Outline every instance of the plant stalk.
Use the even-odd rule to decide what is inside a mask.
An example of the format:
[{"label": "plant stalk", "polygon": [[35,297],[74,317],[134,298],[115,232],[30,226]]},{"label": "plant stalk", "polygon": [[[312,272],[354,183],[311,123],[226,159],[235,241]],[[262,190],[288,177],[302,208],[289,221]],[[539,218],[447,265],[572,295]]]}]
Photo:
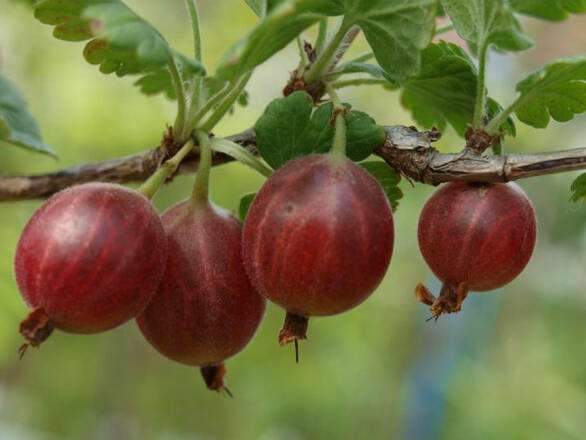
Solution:
[{"label": "plant stalk", "polygon": [[323,51],[327,35],[328,20],[326,16],[320,20],[318,30],[318,35],[316,40],[314,49],[318,55]]},{"label": "plant stalk", "polygon": [[[192,31],[194,55],[195,60],[202,62],[202,51],[201,36],[198,7],[196,0],[185,0],[186,5],[189,13]],[[187,118],[188,122],[192,119],[193,115],[200,107],[201,93],[201,85],[202,81],[200,76],[195,76],[193,79],[192,90],[189,114]],[[188,135],[189,131],[186,127],[186,135]]]},{"label": "plant stalk", "polygon": [[332,38],[325,47],[311,67],[306,73],[304,77],[307,83],[310,84],[317,82],[328,69],[332,60],[336,54],[345,36],[352,26],[352,24],[343,19],[341,19],[338,29]]},{"label": "plant stalk", "polygon": [[177,114],[174,126],[174,133],[180,136],[178,140],[179,142],[183,141],[186,118],[186,98],[184,84],[175,59],[172,55],[168,63],[168,67],[176,94],[177,100]]},{"label": "plant stalk", "polygon": [[211,150],[223,153],[250,167],[266,177],[270,177],[273,172],[271,168],[270,168],[257,157],[252,154],[252,153],[236,143],[224,138],[214,137],[211,141]]},{"label": "plant stalk", "polygon": [[330,151],[333,155],[346,156],[346,127],[344,115],[346,110],[333,87],[328,83],[325,88],[333,103],[334,107],[333,111],[336,113],[335,125],[335,129],[332,147]]},{"label": "plant stalk", "polygon": [[149,199],[152,199],[161,185],[165,182],[165,180],[175,172],[182,161],[185,157],[192,149],[194,145],[193,140],[189,139],[185,144],[173,157],[164,163],[142,184],[138,190],[142,194]]},{"label": "plant stalk", "polygon": [[225,97],[218,107],[199,128],[207,133],[209,133],[222,118],[236,100],[246,85],[252,74],[252,71],[241,76],[237,81],[229,93]]},{"label": "plant stalk", "polygon": [[191,200],[193,205],[197,206],[203,203],[207,203],[209,198],[209,180],[211,165],[211,160],[212,154],[209,136],[203,131],[196,131],[196,137],[199,143],[200,151],[200,158],[192,193]]},{"label": "plant stalk", "polygon": [[485,110],[486,102],[486,94],[485,77],[487,54],[488,45],[486,41],[483,41],[478,49],[478,57],[479,61],[475,109],[473,119],[473,127],[477,129],[482,128],[482,118]]}]

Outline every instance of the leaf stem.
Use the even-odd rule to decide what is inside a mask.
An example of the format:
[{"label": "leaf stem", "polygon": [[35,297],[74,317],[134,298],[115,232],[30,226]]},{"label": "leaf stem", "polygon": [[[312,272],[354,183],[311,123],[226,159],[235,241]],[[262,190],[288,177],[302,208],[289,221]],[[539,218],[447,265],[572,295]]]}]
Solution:
[{"label": "leaf stem", "polygon": [[443,26],[438,27],[435,31],[434,36],[436,36],[454,30],[454,26],[453,23],[450,23]]},{"label": "leaf stem", "polygon": [[344,115],[346,109],[342,104],[334,88],[330,84],[326,84],[326,90],[332,101],[334,106],[334,111],[336,115],[335,120],[335,129],[332,147],[330,151],[333,155],[346,156],[346,127]]},{"label": "leaf stem", "polygon": [[229,92],[231,88],[230,83],[226,83],[223,88],[213,95],[206,101],[204,105],[200,107],[194,115],[190,116],[189,120],[186,126],[186,130],[189,134],[197,125],[204,116],[226,96]]},{"label": "leaf stem", "polygon": [[268,177],[274,172],[267,165],[249,151],[236,143],[224,138],[214,137],[211,141],[211,147],[213,151],[223,153],[250,167],[266,177]]},{"label": "leaf stem", "polygon": [[160,186],[164,183],[166,179],[174,173],[184,158],[192,149],[194,145],[194,141],[190,139],[185,144],[175,155],[164,163],[142,184],[138,190],[142,194],[150,200],[156,193]]},{"label": "leaf stem", "polygon": [[[194,55],[195,60],[202,62],[202,51],[201,36],[198,7],[196,0],[185,0],[186,5],[189,13],[192,31]],[[201,78],[196,75],[193,79],[191,99],[188,120],[191,119],[192,115],[200,106],[201,92]]]},{"label": "leaf stem", "polygon": [[207,134],[202,131],[196,131],[196,137],[198,141],[200,150],[200,158],[191,198],[192,204],[195,206],[208,202],[209,194],[209,180],[211,165],[211,158],[212,154],[211,149],[210,140]]},{"label": "leaf stem", "polygon": [[331,60],[333,59],[345,36],[352,26],[351,22],[341,19],[338,29],[334,35],[325,47],[311,67],[306,73],[304,77],[307,83],[310,84],[317,82],[322,76],[325,71],[329,68]]},{"label": "leaf stem", "polygon": [[367,52],[363,53],[347,61],[345,64],[350,63],[356,63],[365,62],[373,58],[374,58],[374,54],[371,50]]},{"label": "leaf stem", "polygon": [[355,78],[353,79],[336,81],[331,84],[334,89],[338,89],[350,86],[367,85],[390,85],[391,83],[385,79],[367,78]]},{"label": "leaf stem", "polygon": [[478,129],[481,128],[482,122],[482,117],[484,113],[486,104],[486,94],[485,77],[487,54],[488,45],[487,41],[483,41],[478,49],[478,56],[479,62],[476,95],[476,101],[473,119],[473,127]]},{"label": "leaf stem", "polygon": [[490,135],[496,135],[500,130],[500,126],[504,123],[511,113],[513,113],[522,102],[525,97],[521,95],[510,105],[499,113],[489,122],[485,128],[485,131]]},{"label": "leaf stem", "polygon": [[321,54],[324,48],[325,43],[327,35],[328,20],[326,16],[319,21],[318,33],[314,48],[317,54]]},{"label": "leaf stem", "polygon": [[170,72],[177,99],[177,114],[174,126],[174,133],[180,136],[178,140],[182,141],[186,134],[184,132],[186,117],[186,98],[184,84],[175,59],[172,55],[168,63],[168,67]]},{"label": "leaf stem", "polygon": [[239,78],[230,91],[225,97],[218,107],[201,126],[200,129],[206,132],[210,132],[230,108],[234,102],[238,97],[246,85],[252,74],[252,70]]},{"label": "leaf stem", "polygon": [[202,62],[202,52],[201,37],[199,17],[199,13],[196,0],[185,0],[186,4],[189,14],[191,23],[193,40],[194,52],[194,56],[195,60]]}]

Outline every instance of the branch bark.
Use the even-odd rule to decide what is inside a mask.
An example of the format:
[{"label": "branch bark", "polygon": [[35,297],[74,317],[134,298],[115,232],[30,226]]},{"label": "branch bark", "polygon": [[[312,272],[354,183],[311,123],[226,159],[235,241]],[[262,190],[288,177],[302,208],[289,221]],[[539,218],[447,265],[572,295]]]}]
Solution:
[{"label": "branch bark", "polygon": [[[375,153],[403,175],[415,181],[435,185],[449,181],[504,182],[542,175],[582,169],[586,169],[586,148],[533,154],[513,154],[501,156],[483,156],[469,152],[442,154],[430,145],[442,135],[437,130],[419,131],[412,127],[396,126],[387,126],[385,143],[376,149]],[[81,165],[46,174],[31,176],[0,176],[0,201],[45,198],[58,191],[72,185],[92,181],[124,183],[144,181],[169,154],[163,145],[149,151],[111,160]],[[256,153],[256,138],[253,130],[248,130],[229,137],[229,139]],[[189,154],[179,169],[180,173],[196,171],[199,158],[197,154]],[[234,160],[228,156],[214,152],[213,165],[218,165]]]}]

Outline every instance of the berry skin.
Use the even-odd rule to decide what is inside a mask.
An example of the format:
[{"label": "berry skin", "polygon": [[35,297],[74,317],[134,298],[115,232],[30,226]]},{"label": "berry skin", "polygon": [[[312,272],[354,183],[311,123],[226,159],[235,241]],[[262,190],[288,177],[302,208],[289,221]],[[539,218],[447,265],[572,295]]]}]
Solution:
[{"label": "berry skin", "polygon": [[425,260],[433,272],[444,284],[441,295],[436,299],[421,283],[416,289],[416,295],[420,301],[431,306],[433,317],[446,313],[459,311],[468,291],[488,291],[504,286],[514,279],[525,267],[532,255],[536,239],[536,223],[534,210],[529,199],[519,186],[514,183],[482,184],[478,183],[454,182],[445,185],[435,192],[425,205],[420,217],[418,229],[419,246]]},{"label": "berry skin", "polygon": [[333,315],[344,312],[356,306],[370,296],[382,279],[390,262],[393,246],[394,234],[392,213],[387,197],[378,182],[365,170],[344,157],[330,154],[313,154],[290,161],[269,178],[253,201],[246,220],[243,237],[243,253],[245,266],[255,288],[264,296],[287,310],[285,325],[278,338],[281,344],[305,338],[308,317]]},{"label": "berry skin", "polygon": [[227,211],[208,202],[195,204],[190,200],[175,205],[161,217],[168,236],[169,252],[165,274],[157,292],[148,306],[137,318],[137,322],[145,338],[161,353],[171,359],[184,364],[201,367],[202,376],[210,389],[229,392],[222,380],[225,370],[223,361],[241,351],[252,338],[264,315],[265,300],[254,291],[243,267],[241,253],[241,242],[242,226],[239,220]]},{"label": "berry skin", "polygon": [[54,195],[37,210],[24,228],[17,247],[15,259],[16,278],[21,295],[32,311],[29,317],[21,323],[21,331],[26,341],[21,350],[22,355],[29,345],[38,346],[55,328],[72,333],[97,333],[113,328],[136,316],[146,305],[154,293],[162,276],[167,254],[166,236],[159,217],[147,198],[137,192],[119,185],[100,183],[90,183],[71,187]]}]

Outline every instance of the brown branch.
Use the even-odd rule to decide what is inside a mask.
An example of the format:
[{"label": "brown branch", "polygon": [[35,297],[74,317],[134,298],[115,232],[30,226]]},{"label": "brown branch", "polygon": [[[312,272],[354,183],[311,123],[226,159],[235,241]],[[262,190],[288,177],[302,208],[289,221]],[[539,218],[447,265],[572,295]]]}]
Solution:
[{"label": "brown branch", "polygon": [[[458,180],[490,182],[504,182],[529,177],[582,169],[586,169],[586,148],[534,154],[513,154],[502,156],[483,156],[468,152],[449,154],[441,154],[430,145],[440,137],[438,130],[418,131],[414,127],[388,126],[386,130],[387,137],[385,143],[376,149],[374,153],[381,157],[392,167],[404,175],[415,181],[435,185],[444,182]],[[157,167],[167,154],[164,148],[160,146],[154,150],[111,160],[82,165],[47,174],[32,176],[8,176],[0,177],[0,201],[43,198],[71,185],[92,181],[101,181],[123,183],[144,181]],[[252,151],[256,152],[255,135],[254,131],[248,130],[228,138]],[[197,154],[191,154],[185,159],[180,168],[179,172],[192,172],[197,168],[198,158]],[[234,159],[216,152],[213,158],[214,165],[225,163]]]}]

